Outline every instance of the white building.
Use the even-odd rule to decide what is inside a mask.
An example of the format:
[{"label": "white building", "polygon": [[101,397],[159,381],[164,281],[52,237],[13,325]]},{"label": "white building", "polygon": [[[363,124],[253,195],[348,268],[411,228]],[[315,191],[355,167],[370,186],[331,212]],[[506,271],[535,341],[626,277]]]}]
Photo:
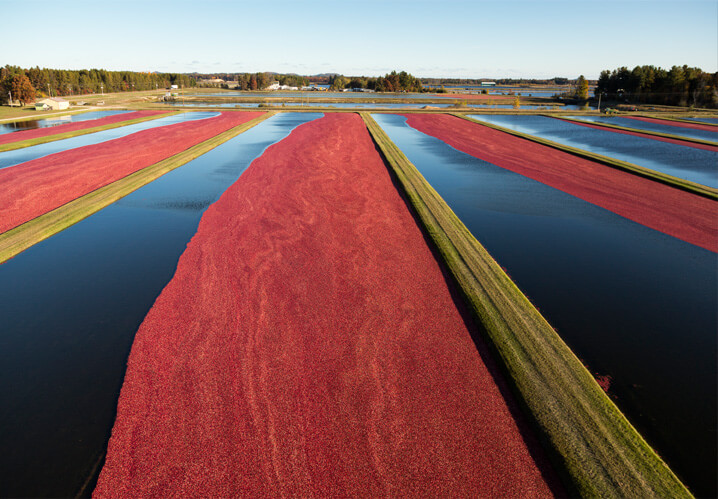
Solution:
[{"label": "white building", "polygon": [[63,98],[57,97],[51,97],[39,101],[35,104],[37,108],[37,104],[46,104],[49,109],[54,110],[63,110],[69,108],[69,102]]},{"label": "white building", "polygon": [[267,88],[266,86],[266,90],[279,90],[280,88],[280,86],[279,81],[274,80]]}]

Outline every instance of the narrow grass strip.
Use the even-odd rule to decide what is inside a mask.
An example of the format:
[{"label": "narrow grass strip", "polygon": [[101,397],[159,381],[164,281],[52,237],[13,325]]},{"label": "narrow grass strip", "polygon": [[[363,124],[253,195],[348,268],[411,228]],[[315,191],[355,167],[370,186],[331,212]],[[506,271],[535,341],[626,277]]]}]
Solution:
[{"label": "narrow grass strip", "polygon": [[554,142],[550,140],[510,129],[456,113],[449,113],[455,116],[499,131],[519,137],[581,157],[614,168],[686,191],[714,200],[718,200],[718,190],[710,187],[664,173],[627,162],[577,148]]},{"label": "narrow grass strip", "polygon": [[174,111],[163,114],[160,114],[133,119],[131,120],[118,122],[96,127],[77,130],[71,132],[61,133],[15,142],[0,145],[0,152],[24,148],[36,145],[87,134],[121,127],[140,123],[160,118],[171,116],[169,115],[179,114],[180,111]]},{"label": "narrow grass strip", "polygon": [[471,309],[483,326],[486,339],[498,357],[521,402],[526,408],[557,467],[574,490],[569,492],[586,497],[691,497],[690,492],[646,442],[599,386],[590,373],[537,310],[406,157],[367,113],[361,113],[368,129],[402,186],[411,203],[463,293]]},{"label": "narrow grass strip", "polygon": [[273,115],[267,113],[250,121],[237,126],[175,155],[145,168],[87,194],[49,212],[33,219],[0,235],[0,264],[35,244],[59,232],[84,219],[148,183],[198,157],[258,124]]},{"label": "narrow grass strip", "polygon": [[641,129],[622,126],[603,122],[583,120],[562,116],[551,115],[550,117],[570,122],[595,126],[641,134],[682,141],[685,142],[718,147],[718,142],[700,139],[678,135]]}]

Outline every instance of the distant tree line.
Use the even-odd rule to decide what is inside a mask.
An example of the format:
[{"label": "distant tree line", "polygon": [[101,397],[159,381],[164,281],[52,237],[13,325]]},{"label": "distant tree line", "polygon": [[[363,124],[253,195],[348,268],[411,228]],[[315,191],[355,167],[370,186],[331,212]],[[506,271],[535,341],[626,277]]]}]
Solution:
[{"label": "distant tree line", "polygon": [[342,75],[333,75],[329,77],[329,84],[331,89],[336,90],[342,90],[346,88],[356,88],[373,90],[379,92],[423,92],[423,87],[421,81],[412,75],[404,71],[399,72],[393,71],[381,77],[346,77]]},{"label": "distant tree line", "polygon": [[4,99],[8,98],[12,89],[13,81],[18,79],[22,76],[26,77],[33,88],[38,94],[56,96],[67,96],[77,94],[87,94],[105,92],[119,92],[137,90],[153,90],[157,88],[166,88],[173,84],[182,87],[191,87],[196,86],[196,80],[188,75],[176,73],[152,73],[121,71],[108,71],[101,69],[79,70],[61,70],[36,67],[28,69],[7,65],[0,69],[0,90]]},{"label": "distant tree line", "polygon": [[718,73],[707,73],[698,68],[685,66],[674,66],[668,70],[650,65],[648,66],[636,66],[632,71],[625,67],[602,71],[594,92],[597,97],[600,93],[605,98],[640,103],[714,108],[718,106]]},{"label": "distant tree line", "polygon": [[[191,76],[195,78],[200,86],[227,88],[237,88],[241,90],[262,90],[276,81],[281,85],[300,87],[309,85],[311,80],[307,77],[294,74],[283,74],[268,72],[260,72],[256,73],[192,73]],[[209,80],[211,79],[222,79],[225,83],[202,83],[201,80]]]}]

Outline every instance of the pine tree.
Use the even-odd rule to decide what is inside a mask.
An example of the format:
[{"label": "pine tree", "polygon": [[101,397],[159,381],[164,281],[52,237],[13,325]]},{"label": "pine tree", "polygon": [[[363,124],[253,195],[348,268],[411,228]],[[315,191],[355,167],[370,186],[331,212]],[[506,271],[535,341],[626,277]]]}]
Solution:
[{"label": "pine tree", "polygon": [[589,89],[588,82],[583,75],[580,75],[577,81],[576,99],[584,100],[588,100],[588,93]]}]

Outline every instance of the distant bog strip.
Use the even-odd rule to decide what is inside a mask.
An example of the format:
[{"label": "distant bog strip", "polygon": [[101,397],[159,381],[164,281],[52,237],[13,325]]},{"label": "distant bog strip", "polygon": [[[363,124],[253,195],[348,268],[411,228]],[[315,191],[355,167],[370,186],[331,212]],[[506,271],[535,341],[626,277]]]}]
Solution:
[{"label": "distant bog strip", "polygon": [[441,114],[407,114],[407,123],[418,130],[441,140],[461,151],[483,160],[523,175],[607,209],[617,214],[646,226],[718,253],[718,203],[713,200],[619,170],[485,126],[479,123]]},{"label": "distant bog strip", "polygon": [[109,141],[62,152],[0,170],[0,191],[4,194],[0,199],[0,234],[7,231],[97,189],[189,148],[233,127],[259,116],[257,112],[237,112],[231,111],[212,118],[154,128]]},{"label": "distant bog strip", "polygon": [[241,124],[164,160],[138,171],[65,204],[58,208],[33,219],[0,235],[0,264],[41,241],[71,226],[170,171],[194,159],[254,126],[272,115],[272,113],[255,113],[259,115],[252,120]]},{"label": "distant bog strip", "polygon": [[167,111],[151,111],[138,111],[127,114],[120,114],[97,119],[65,124],[52,127],[21,131],[0,135],[0,152],[35,145],[42,143],[66,138],[96,131],[137,123],[169,114]]},{"label": "distant bog strip", "polygon": [[619,133],[657,140],[683,146],[696,148],[714,152],[718,152],[718,143],[715,142],[661,133],[644,130],[632,129],[611,124],[605,123],[584,121],[579,119],[569,118],[564,116],[546,115],[547,116],[590,128],[610,131],[615,133]]},{"label": "distant bog strip", "polygon": [[658,124],[698,130],[708,131],[716,133],[718,138],[718,125],[706,123],[691,122],[682,120],[673,119],[657,118],[645,116],[625,116],[626,118]]}]

